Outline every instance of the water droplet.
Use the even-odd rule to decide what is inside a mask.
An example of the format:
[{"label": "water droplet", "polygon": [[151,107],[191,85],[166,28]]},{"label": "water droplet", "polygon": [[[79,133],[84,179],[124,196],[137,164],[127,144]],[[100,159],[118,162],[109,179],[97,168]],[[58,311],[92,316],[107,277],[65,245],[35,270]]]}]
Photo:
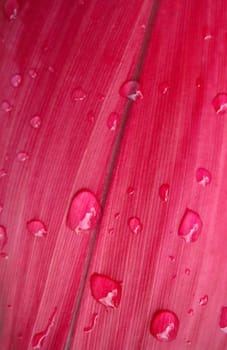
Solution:
[{"label": "water droplet", "polygon": [[141,233],[142,229],[142,225],[139,218],[137,217],[132,217],[128,220],[128,224],[130,229],[132,233],[137,234]]},{"label": "water droplet", "polygon": [[197,88],[201,88],[202,84],[202,79],[201,78],[197,78],[196,81],[196,86]]},{"label": "water droplet", "polygon": [[39,349],[43,346],[45,339],[48,335],[50,333],[50,329],[54,326],[55,313],[56,315],[57,308],[55,308],[53,313],[50,318],[49,317],[48,323],[44,330],[40,332],[35,334],[32,339],[32,346],[33,348],[38,350]]},{"label": "water droplet", "polygon": [[199,215],[195,212],[187,208],[181,221],[178,231],[178,235],[186,241],[187,243],[196,241],[201,233],[202,227],[202,222]]},{"label": "water droplet", "polygon": [[0,169],[0,178],[2,178],[6,176],[7,174],[6,170],[4,169]]},{"label": "water droplet", "polygon": [[189,340],[187,340],[186,343],[187,345],[191,345],[193,343]]},{"label": "water droplet", "polygon": [[118,211],[117,214],[116,212],[114,216],[116,220],[119,219],[120,215],[120,213]]},{"label": "water droplet", "polygon": [[154,315],[151,322],[150,329],[151,334],[158,340],[162,342],[167,342],[171,341],[175,339],[177,335],[179,327],[179,322],[178,318],[174,312],[167,310],[161,310],[154,314]]},{"label": "water droplet", "polygon": [[138,82],[133,80],[129,80],[129,81],[124,82],[120,88],[119,93],[120,91],[120,95],[133,101],[135,101],[139,98],[142,99],[143,97],[142,93],[140,90],[140,86]]},{"label": "water droplet", "polygon": [[48,71],[52,73],[56,72],[55,71],[55,70],[53,66],[48,66]]},{"label": "water droplet", "polygon": [[114,227],[113,229],[112,227],[108,229],[108,233],[111,234],[115,233],[114,232]]},{"label": "water droplet", "polygon": [[41,120],[40,116],[36,115],[32,117],[30,121],[30,125],[34,128],[37,129],[41,126]]},{"label": "water droplet", "polygon": [[190,275],[191,272],[189,268],[186,268],[185,270],[185,274],[188,275]]},{"label": "water droplet", "polygon": [[225,93],[220,93],[216,95],[212,101],[213,106],[216,113],[221,115],[226,113],[227,109],[227,94]]},{"label": "water droplet", "polygon": [[11,85],[15,88],[16,88],[21,84],[22,80],[22,78],[20,74],[14,74],[11,78]]},{"label": "water droplet", "polygon": [[36,237],[42,237],[42,238],[47,236],[47,229],[44,223],[40,220],[32,220],[28,222],[27,223],[27,228],[30,234],[31,234]]},{"label": "water droplet", "polygon": [[121,283],[114,280],[104,275],[96,273],[95,273],[91,276],[90,280],[90,284],[92,296],[100,303],[107,307],[116,308],[118,307],[120,303],[122,290]]},{"label": "water droplet", "polygon": [[93,123],[95,120],[95,115],[93,111],[89,111],[87,115],[87,117],[89,121],[89,122]]},{"label": "water droplet", "polygon": [[160,186],[159,190],[159,194],[160,198],[163,202],[167,202],[169,198],[169,186],[168,184],[164,184]]},{"label": "water droplet", "polygon": [[206,169],[202,168],[198,168],[196,172],[196,179],[198,183],[204,187],[208,185],[209,183],[210,185],[211,179],[211,173]]},{"label": "water droplet", "polygon": [[10,304],[8,304],[7,307],[10,308],[13,306]]},{"label": "water droplet", "polygon": [[114,112],[112,112],[109,116],[108,120],[107,121],[107,127],[110,128],[108,129],[112,131],[116,130],[117,126],[118,128],[119,118],[119,114]]},{"label": "water droplet", "polygon": [[35,69],[30,69],[28,73],[29,73],[29,76],[33,79],[35,79],[36,78],[38,74]]},{"label": "water droplet", "polygon": [[78,88],[73,89],[71,95],[72,100],[75,101],[82,101],[87,97],[85,92],[84,92],[82,88],[78,87]]},{"label": "water droplet", "polygon": [[5,246],[8,240],[6,228],[4,226],[0,225],[0,250],[4,250],[3,249]]},{"label": "water droplet", "polygon": [[127,192],[128,195],[132,196],[135,192],[134,188],[132,187],[128,187]]},{"label": "water droplet", "polygon": [[191,307],[188,311],[188,314],[192,316],[193,314],[194,316],[194,311]]},{"label": "water droplet", "polygon": [[17,0],[7,0],[4,5],[4,10],[5,14],[9,20],[13,20],[17,17],[19,9],[19,5]]},{"label": "water droplet", "polygon": [[167,82],[163,82],[159,84],[159,90],[162,95],[163,93],[163,95],[168,93],[169,91],[169,84]]},{"label": "water droplet", "polygon": [[175,261],[175,257],[171,255],[168,256],[170,261],[173,262]]},{"label": "water droplet", "polygon": [[23,152],[19,152],[17,155],[17,157],[18,161],[22,162],[26,161],[29,157],[27,153]]},{"label": "water droplet", "polygon": [[204,296],[200,298],[199,303],[200,306],[204,306],[207,305],[208,301],[208,295],[204,295]]},{"label": "water droplet", "polygon": [[9,102],[5,100],[6,101],[2,101],[1,108],[4,112],[8,113],[12,111],[13,107]]},{"label": "water droplet", "polygon": [[219,322],[219,326],[222,331],[227,334],[227,308],[226,306],[221,308],[221,312]]},{"label": "water droplet", "polygon": [[95,227],[99,219],[101,211],[101,207],[95,195],[91,192],[87,190],[82,190],[76,194],[72,200],[68,213],[67,222],[68,227],[77,233],[83,232],[85,231],[89,231]]},{"label": "water droplet", "polygon": [[98,317],[98,313],[93,313],[91,322],[90,326],[88,326],[84,328],[84,332],[91,332],[94,328]]}]

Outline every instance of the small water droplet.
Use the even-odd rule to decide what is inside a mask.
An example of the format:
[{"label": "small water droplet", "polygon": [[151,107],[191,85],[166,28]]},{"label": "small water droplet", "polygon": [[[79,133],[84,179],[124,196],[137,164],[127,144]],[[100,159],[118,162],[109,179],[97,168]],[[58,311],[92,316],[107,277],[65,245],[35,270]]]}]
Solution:
[{"label": "small water droplet", "polygon": [[86,99],[87,95],[86,94],[83,90],[83,89],[79,87],[74,89],[73,88],[71,95],[72,100],[75,101],[84,101],[82,100]]},{"label": "small water droplet", "polygon": [[191,345],[193,343],[189,340],[187,340],[186,343],[187,345]]},{"label": "small water droplet", "polygon": [[131,196],[135,193],[135,189],[132,187],[128,187],[127,192],[127,194]]},{"label": "small water droplet", "polygon": [[22,162],[26,161],[29,157],[27,153],[23,152],[19,152],[17,155],[17,157],[18,161]]},{"label": "small water droplet", "polygon": [[163,202],[167,202],[169,198],[169,186],[168,184],[164,184],[160,186],[159,190],[159,194],[160,198]]},{"label": "small water droplet", "polygon": [[95,120],[95,115],[93,111],[92,110],[88,112],[87,117],[89,121],[89,122],[93,123]]},{"label": "small water droplet", "polygon": [[47,229],[44,223],[40,220],[34,220],[34,219],[27,222],[27,228],[30,234],[36,237],[40,237],[42,238],[47,236]]},{"label": "small water droplet", "polygon": [[168,256],[168,257],[171,262],[174,262],[175,261],[175,257],[171,255]]},{"label": "small water droplet", "polygon": [[196,172],[196,179],[198,183],[204,187],[208,185],[209,183],[210,185],[211,179],[211,173],[206,169],[202,168],[198,168]]},{"label": "small water droplet", "polygon": [[188,275],[190,275],[191,272],[189,268],[186,268],[185,270],[185,274]]},{"label": "small water droplet", "polygon": [[31,78],[34,79],[36,78],[38,74],[36,70],[32,68],[33,69],[30,69],[28,73]]},{"label": "small water droplet", "polygon": [[0,250],[2,251],[6,244],[8,240],[6,228],[4,226],[0,225]]},{"label": "small water droplet", "polygon": [[44,330],[40,332],[35,334],[32,339],[32,347],[37,350],[42,348],[41,347],[43,346],[45,339],[48,335],[50,333],[50,329],[54,326],[55,315],[57,310],[57,308],[55,308],[53,313],[50,318],[49,317],[48,323]]},{"label": "small water droplet", "polygon": [[226,113],[227,109],[227,94],[225,93],[219,93],[213,98],[212,102],[214,109],[217,114],[222,115]]},{"label": "small water droplet", "polygon": [[7,175],[7,171],[4,169],[0,169],[0,178],[2,178],[6,176]]},{"label": "small water droplet", "polygon": [[159,84],[159,90],[161,94],[166,95],[169,91],[169,84],[167,82],[163,82]]},{"label": "small water droplet", "polygon": [[1,108],[4,112],[8,113],[12,111],[13,107],[8,101],[4,100],[3,102],[2,100]]},{"label": "small water droplet", "polygon": [[121,96],[129,99],[133,101],[135,101],[139,98],[142,99],[143,97],[142,93],[140,89],[140,85],[139,85],[138,81],[130,80],[125,82],[124,82],[120,88],[120,90],[119,91]]},{"label": "small water droplet", "polygon": [[114,112],[112,112],[109,116],[108,120],[107,121],[107,127],[110,129],[108,130],[115,131],[117,129],[119,121],[119,114]]},{"label": "small water droplet", "polygon": [[219,322],[219,326],[221,330],[222,331],[227,334],[227,307],[225,306],[224,305],[221,309],[221,312]]},{"label": "small water droplet", "polygon": [[192,316],[193,314],[194,316],[194,311],[191,307],[188,311],[188,314]]},{"label": "small water droplet", "polygon": [[101,207],[95,195],[91,192],[87,190],[82,190],[76,194],[72,200],[68,213],[67,222],[68,227],[77,233],[89,231],[93,229],[96,225],[99,219],[101,211]]},{"label": "small water droplet", "polygon": [[34,128],[37,129],[41,126],[41,120],[40,116],[36,115],[32,117],[30,121],[30,125]]},{"label": "small water droplet", "polygon": [[90,280],[90,284],[91,290],[92,295],[95,299],[97,301],[106,307],[116,308],[118,307],[120,303],[122,290],[121,283],[110,278],[104,275],[96,273],[95,273],[91,276]]},{"label": "small water droplet", "polygon": [[200,306],[204,306],[207,305],[208,301],[208,295],[204,295],[204,296],[200,298],[199,303]]},{"label": "small water droplet", "polygon": [[116,212],[114,216],[116,220],[119,219],[120,215],[120,213],[118,211],[117,214]]},{"label": "small water droplet", "polygon": [[6,0],[4,6],[4,10],[5,14],[9,20],[13,20],[17,17],[19,9],[19,5],[17,0]]},{"label": "small water droplet", "polygon": [[151,334],[158,340],[161,342],[168,342],[174,340],[177,336],[178,331],[179,327],[179,320],[175,313],[171,311],[167,310],[161,310],[154,314],[154,315],[151,322],[150,329]]},{"label": "small water droplet", "polygon": [[19,87],[20,83],[21,85],[22,79],[22,78],[20,74],[14,74],[11,78],[11,85],[15,88]]},{"label": "small water droplet", "polygon": [[114,227],[113,229],[112,227],[108,229],[108,233],[111,234],[115,233],[114,232]]},{"label": "small water droplet", "polygon": [[98,317],[98,313],[93,313],[91,323],[89,326],[85,327],[84,328],[84,332],[91,332],[94,328]]},{"label": "small water droplet", "polygon": [[198,213],[195,212],[187,208],[184,214],[179,227],[178,231],[178,235],[185,240],[185,242],[189,243],[190,242],[195,242],[198,238],[201,233],[202,228],[203,224]]},{"label": "small water droplet", "polygon": [[196,86],[197,88],[201,88],[202,84],[202,79],[201,78],[197,78],[196,81]]},{"label": "small water droplet", "polygon": [[53,66],[48,66],[48,71],[52,73],[56,72],[55,71],[55,70]]},{"label": "small water droplet", "polygon": [[131,217],[128,221],[128,225],[132,233],[137,234],[141,233],[142,229],[142,225],[139,218],[137,217]]}]

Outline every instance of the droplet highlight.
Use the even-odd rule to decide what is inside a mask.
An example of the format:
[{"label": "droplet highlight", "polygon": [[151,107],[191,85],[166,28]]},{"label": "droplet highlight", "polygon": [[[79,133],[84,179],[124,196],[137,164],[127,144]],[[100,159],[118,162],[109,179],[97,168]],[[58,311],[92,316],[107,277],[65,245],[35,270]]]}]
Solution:
[{"label": "droplet highlight", "polygon": [[128,225],[132,233],[137,234],[141,233],[143,227],[142,226],[140,219],[137,217],[130,217],[128,221]]},{"label": "droplet highlight", "polygon": [[45,224],[40,220],[34,220],[34,219],[27,222],[27,228],[30,234],[36,237],[45,238],[47,235],[47,229]]},{"label": "droplet highlight", "polygon": [[2,251],[6,244],[8,240],[6,228],[4,226],[0,225],[0,251]]},{"label": "droplet highlight", "polygon": [[131,196],[135,193],[135,189],[132,187],[128,187],[127,192],[127,194]]},{"label": "droplet highlight", "polygon": [[187,208],[180,223],[178,231],[178,235],[185,240],[185,242],[189,243],[190,242],[196,242],[199,237],[200,236],[203,224],[199,214],[192,210]]},{"label": "droplet highlight", "polygon": [[171,187],[167,184],[162,184],[159,188],[159,195],[160,199],[164,202],[168,202],[169,198],[169,187]]},{"label": "droplet highlight", "polygon": [[73,88],[71,95],[72,100],[75,101],[81,101],[85,100],[87,96],[83,89],[79,87],[74,89]]},{"label": "droplet highlight", "polygon": [[167,82],[163,82],[159,84],[159,92],[164,95],[168,94],[169,90],[169,84]]},{"label": "droplet highlight", "polygon": [[198,168],[196,172],[196,181],[201,185],[204,187],[210,184],[211,182],[211,174],[207,169],[203,168]]},{"label": "droplet highlight", "polygon": [[19,87],[22,81],[22,78],[20,74],[14,74],[11,78],[11,85],[15,88]]},{"label": "droplet highlight", "polygon": [[178,318],[174,312],[167,310],[162,310],[155,313],[155,314],[152,319],[150,327],[150,331],[151,333],[158,341],[163,342],[169,342],[175,339],[177,336],[178,331],[179,327],[179,322]]},{"label": "droplet highlight", "polygon": [[205,295],[201,297],[199,301],[199,305],[202,306],[203,306],[207,305],[208,301],[208,295]]},{"label": "droplet highlight", "polygon": [[120,90],[119,91],[121,96],[129,99],[133,101],[135,101],[139,98],[142,99],[143,97],[143,95],[140,89],[140,86],[138,81],[133,80],[129,80],[129,81],[124,82],[120,88]]},{"label": "droplet highlight", "polygon": [[40,116],[36,115],[32,117],[30,121],[30,125],[34,128],[36,129],[40,128],[41,124],[41,120]]},{"label": "droplet highlight", "polygon": [[107,122],[107,126],[110,131],[115,131],[117,129],[119,122],[119,114],[114,112],[112,112],[109,116]]},{"label": "droplet highlight", "polygon": [[120,303],[122,291],[121,283],[112,279],[107,276],[101,274],[95,273],[91,276],[90,281],[90,285],[92,296],[94,297],[96,301],[100,303],[106,307],[114,308],[118,308]]},{"label": "droplet highlight", "polygon": [[218,115],[222,115],[226,113],[227,109],[227,94],[225,93],[219,93],[213,98],[212,103],[215,111]]}]

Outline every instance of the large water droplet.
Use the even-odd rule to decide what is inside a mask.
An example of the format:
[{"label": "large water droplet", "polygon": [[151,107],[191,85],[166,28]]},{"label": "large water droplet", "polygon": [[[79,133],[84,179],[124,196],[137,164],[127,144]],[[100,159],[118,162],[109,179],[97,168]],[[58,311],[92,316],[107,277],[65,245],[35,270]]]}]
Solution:
[{"label": "large water droplet", "polygon": [[21,85],[22,79],[22,78],[20,74],[14,74],[11,78],[11,85],[15,88],[19,87],[20,83]]},{"label": "large water droplet", "polygon": [[196,179],[199,184],[205,187],[206,186],[209,184],[210,184],[211,180],[211,173],[206,169],[202,168],[198,168],[196,172]]},{"label": "large water droplet", "polygon": [[4,100],[4,102],[3,100],[1,104],[1,108],[4,112],[8,113],[12,111],[13,107],[8,101]]},{"label": "large water droplet", "polygon": [[91,332],[94,328],[98,317],[98,313],[93,313],[91,323],[90,325],[84,328],[84,332]]},{"label": "large water droplet", "polygon": [[40,220],[34,220],[34,219],[27,222],[27,228],[30,234],[31,234],[36,237],[40,237],[42,238],[47,236],[47,229],[44,223]]},{"label": "large water droplet", "polygon": [[128,220],[128,224],[130,229],[132,233],[137,234],[141,233],[142,229],[142,225],[139,218],[137,217],[132,217]]},{"label": "large water droplet", "polygon": [[162,342],[167,342],[171,341],[175,339],[177,335],[179,327],[179,322],[178,318],[174,312],[167,310],[162,310],[155,313],[155,314],[152,319],[150,327],[150,331],[153,336],[158,340]]},{"label": "large water droplet", "polygon": [[198,238],[201,233],[202,227],[202,222],[199,215],[195,212],[189,209],[186,209],[185,213],[181,221],[178,231],[178,235],[182,238],[188,243],[189,242],[195,242]]},{"label": "large water droplet", "polygon": [[142,91],[141,93],[139,82],[134,80],[131,80],[124,82],[120,88],[119,93],[120,91],[120,95],[133,101],[135,101],[139,98],[143,98]]},{"label": "large water droplet", "polygon": [[57,309],[58,308],[55,308],[53,313],[50,318],[49,317],[48,323],[44,330],[40,332],[35,334],[32,339],[32,345],[33,349],[37,349],[35,350],[41,349],[42,345],[43,346],[45,339],[48,335],[50,333],[50,329],[53,327],[54,323],[55,316]]},{"label": "large water droplet", "polygon": [[8,240],[6,228],[4,226],[0,225],[0,250],[4,250],[3,249],[6,244]]},{"label": "large water droplet", "polygon": [[32,117],[30,121],[30,125],[34,128],[37,129],[41,126],[41,120],[40,116],[36,115]]},{"label": "large water droplet", "polygon": [[17,0],[6,0],[4,6],[4,10],[5,14],[9,20],[13,20],[17,17],[19,9],[19,5]]},{"label": "large water droplet", "polygon": [[227,334],[227,307],[225,306],[226,307],[222,307],[221,310],[220,318],[219,322],[219,326],[222,331]]},{"label": "large water droplet", "polygon": [[159,194],[160,198],[163,202],[167,202],[169,198],[169,186],[168,184],[164,184],[160,186],[159,190]]},{"label": "large water droplet", "polygon": [[29,73],[29,76],[33,79],[35,79],[36,78],[38,74],[36,70],[32,68],[33,69],[30,69],[28,73]]},{"label": "large water droplet", "polygon": [[107,122],[107,126],[109,129],[109,130],[113,131],[117,129],[119,121],[119,114],[114,112],[112,112],[109,116]]},{"label": "large water droplet", "polygon": [[71,95],[72,100],[75,101],[83,101],[87,96],[83,89],[79,87],[78,87],[74,89],[73,88]]},{"label": "large water droplet", "polygon": [[67,222],[68,227],[77,233],[83,232],[85,231],[89,231],[95,227],[99,219],[101,211],[101,207],[95,195],[91,192],[87,190],[82,190],[76,194],[72,200],[68,213]]},{"label": "large water droplet", "polygon": [[26,161],[29,157],[27,153],[23,152],[19,152],[17,155],[17,157],[18,161],[22,162]]},{"label": "large water droplet", "polygon": [[205,295],[201,297],[199,301],[199,305],[202,306],[203,306],[207,305],[208,301],[208,295]]},{"label": "large water droplet", "polygon": [[96,273],[95,273],[91,276],[90,280],[90,284],[92,296],[100,303],[107,307],[116,308],[118,307],[120,303],[122,290],[121,283],[110,278],[104,275]]},{"label": "large water droplet", "polygon": [[220,93],[216,95],[213,100],[212,103],[216,113],[221,115],[226,113],[227,109],[227,94],[225,93]]}]

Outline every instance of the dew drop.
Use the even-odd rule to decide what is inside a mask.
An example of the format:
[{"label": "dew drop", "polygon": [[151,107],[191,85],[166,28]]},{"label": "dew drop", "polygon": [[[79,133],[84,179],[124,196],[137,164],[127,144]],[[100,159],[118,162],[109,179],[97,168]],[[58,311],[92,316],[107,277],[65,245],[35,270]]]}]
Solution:
[{"label": "dew drop", "polygon": [[216,113],[221,115],[226,113],[227,109],[227,94],[225,93],[220,93],[216,95],[212,101],[213,106]]},{"label": "dew drop", "polygon": [[112,112],[109,116],[107,122],[107,127],[110,129],[108,130],[115,131],[117,129],[119,122],[119,114],[114,112]]},{"label": "dew drop", "polygon": [[43,345],[46,338],[50,332],[50,330],[54,325],[55,313],[56,315],[57,308],[55,308],[53,313],[50,318],[49,317],[48,323],[44,330],[40,332],[35,334],[32,339],[32,345],[33,349],[37,349],[35,350],[41,349],[41,348]]},{"label": "dew drop", "polygon": [[127,192],[128,195],[132,196],[135,192],[134,188],[132,187],[128,187]]},{"label": "dew drop", "polygon": [[191,307],[188,311],[188,314],[192,316],[194,315],[194,311]]},{"label": "dew drop", "polygon": [[200,306],[204,306],[207,305],[208,301],[208,295],[204,295],[204,296],[200,298],[199,303]]},{"label": "dew drop", "polygon": [[11,85],[15,88],[19,87],[20,83],[21,85],[22,79],[22,78],[20,74],[14,74],[11,78]]},{"label": "dew drop", "polygon": [[95,195],[91,192],[87,190],[82,190],[77,193],[73,198],[68,212],[67,222],[67,226],[75,232],[77,233],[89,231],[93,229],[96,225],[99,219],[101,211],[101,207]]},{"label": "dew drop", "polygon": [[2,178],[6,176],[7,175],[7,171],[4,169],[0,169],[0,178]]},{"label": "dew drop", "polygon": [[181,221],[178,231],[178,235],[185,240],[185,242],[189,243],[190,242],[195,242],[198,238],[201,233],[202,227],[202,222],[199,215],[195,212],[187,208]]},{"label": "dew drop", "polygon": [[204,187],[208,185],[209,183],[210,185],[211,179],[211,173],[206,169],[202,168],[198,168],[196,172],[196,179],[198,183]]},{"label": "dew drop", "polygon": [[132,233],[137,234],[141,233],[142,229],[142,225],[139,218],[137,217],[131,217],[128,221],[128,225]]},{"label": "dew drop", "polygon": [[161,94],[166,95],[169,91],[169,84],[167,82],[163,82],[159,84],[159,90]]},{"label": "dew drop", "polygon": [[6,244],[8,240],[6,228],[4,226],[0,225],[0,250],[2,251]]},{"label": "dew drop", "polygon": [[19,5],[17,0],[7,0],[4,5],[4,10],[5,14],[9,20],[13,20],[17,17],[19,9]]},{"label": "dew drop", "polygon": [[135,101],[139,98],[142,99],[143,97],[142,93],[140,89],[140,85],[139,85],[138,81],[130,80],[125,82],[124,82],[120,88],[120,90],[119,91],[121,96],[129,99],[133,101]]},{"label": "dew drop", "polygon": [[191,272],[189,268],[186,268],[185,270],[185,274],[189,276]]},{"label": "dew drop", "polygon": [[31,78],[34,79],[36,78],[38,74],[36,70],[34,69],[30,69],[28,73]]},{"label": "dew drop", "polygon": [[22,162],[26,161],[29,157],[27,153],[23,152],[19,152],[17,155],[17,157],[18,161]]},{"label": "dew drop", "polygon": [[34,128],[37,129],[41,126],[41,120],[40,116],[36,115],[32,117],[30,121],[30,125]]},{"label": "dew drop", "polygon": [[164,184],[160,186],[159,190],[159,194],[160,198],[163,202],[167,202],[169,198],[169,186],[168,184]]},{"label": "dew drop", "polygon": [[84,332],[91,332],[94,328],[98,317],[98,313],[93,313],[91,323],[89,326],[85,327],[84,328]]},{"label": "dew drop", "polygon": [[219,326],[221,330],[222,331],[227,334],[227,308],[226,306],[221,308],[221,312],[219,322]]},{"label": "dew drop", "polygon": [[44,223],[40,220],[29,220],[31,221],[27,222],[27,228],[30,234],[36,237],[40,237],[43,238],[47,236],[47,229]]},{"label": "dew drop", "polygon": [[3,102],[2,100],[1,108],[4,112],[8,113],[12,111],[13,107],[8,101],[4,100]]},{"label": "dew drop", "polygon": [[154,314],[154,315],[151,322],[150,329],[151,334],[159,341],[163,342],[167,342],[171,341],[175,339],[177,335],[179,327],[179,322],[178,318],[174,312],[167,310],[161,310]]},{"label": "dew drop", "polygon": [[120,303],[122,290],[121,283],[110,278],[104,275],[96,273],[95,273],[91,276],[90,280],[90,284],[91,290],[92,295],[95,299],[97,301],[106,307],[116,308],[118,307]]},{"label": "dew drop", "polygon": [[73,89],[71,95],[72,100],[75,101],[82,101],[87,97],[85,92],[84,92],[82,88],[78,87],[78,88]]}]

